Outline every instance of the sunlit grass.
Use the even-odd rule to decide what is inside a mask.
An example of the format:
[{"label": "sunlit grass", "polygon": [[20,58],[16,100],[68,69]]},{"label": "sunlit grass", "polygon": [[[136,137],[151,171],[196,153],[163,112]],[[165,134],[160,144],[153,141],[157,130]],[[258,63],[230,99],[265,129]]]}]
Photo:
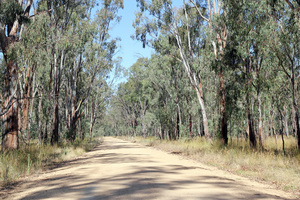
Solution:
[{"label": "sunlit grass", "polygon": [[269,138],[264,141],[264,149],[259,148],[255,149],[250,148],[248,141],[234,139],[230,140],[228,146],[224,146],[221,142],[216,140],[211,143],[202,138],[186,139],[182,139],[175,141],[160,140],[156,138],[152,137],[144,139],[139,137],[130,140],[132,140],[172,153],[180,154],[199,161],[239,175],[263,182],[275,185],[278,188],[289,192],[300,193],[300,154],[297,148],[297,141],[294,137],[285,138],[285,154],[282,149],[282,142],[280,138],[277,139],[277,145],[274,138]]},{"label": "sunlit grass", "polygon": [[77,140],[72,143],[73,144],[65,142],[65,141],[53,146],[49,145],[39,145],[35,142],[29,144],[22,144],[18,150],[10,151],[3,152],[0,156],[0,185],[4,186],[12,183],[16,181],[20,178],[27,176],[31,174],[40,172],[51,163],[64,161],[73,158],[93,149],[97,145],[101,142],[97,140],[90,142],[87,140]]}]

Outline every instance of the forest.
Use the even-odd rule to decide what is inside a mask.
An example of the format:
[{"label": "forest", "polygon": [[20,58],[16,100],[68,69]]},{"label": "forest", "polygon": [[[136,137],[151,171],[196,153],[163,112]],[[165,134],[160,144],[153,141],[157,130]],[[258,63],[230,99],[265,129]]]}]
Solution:
[{"label": "forest", "polygon": [[8,1],[0,1],[0,25],[1,29],[0,36],[2,57],[1,62],[1,111],[2,149],[17,149],[20,143],[27,143],[37,138],[40,143],[48,143],[55,144],[64,138],[72,142],[77,138],[91,137],[95,124],[105,112],[110,94],[109,85],[113,77],[109,79],[110,74],[114,76],[113,70],[117,73],[119,67],[119,60],[114,57],[117,46],[117,39],[110,37],[109,28],[119,20],[117,13],[123,6],[123,1],[101,1],[100,9],[91,17],[91,13],[97,2],[92,0],[80,1],[75,0],[39,1],[28,0],[24,1],[6,0]]},{"label": "forest", "polygon": [[128,81],[120,84],[117,91],[110,97],[110,103],[105,118],[108,122],[103,126],[105,134],[137,136],[147,137],[152,136],[166,140],[176,140],[182,138],[205,137],[207,141],[221,140],[225,146],[234,138],[246,140],[251,148],[264,149],[264,141],[269,138],[279,139],[283,141],[284,152],[284,138],[294,138],[300,148],[299,94],[300,40],[300,1],[292,1],[267,0],[257,1],[236,1],[230,0],[216,1],[205,1],[187,0],[183,2],[181,7],[173,7],[171,1],[148,1],[138,0],[139,11],[133,25],[136,31],[134,37],[144,46],[149,46],[156,51],[150,58],[141,58],[127,71]]},{"label": "forest", "polygon": [[[299,191],[300,131],[299,91],[300,87],[300,0],[292,0],[135,0],[135,18],[129,26],[134,27],[130,37],[141,46],[152,50],[151,56],[141,56],[129,67],[123,66],[122,59],[119,55],[121,39],[112,34],[112,30],[122,19],[120,13],[124,7],[124,0],[0,0],[0,133],[1,148],[0,161],[0,182],[6,184],[20,177],[31,174],[31,170],[68,158],[94,148],[104,136],[112,136],[137,141],[148,142],[149,146],[157,146],[175,154],[184,154],[216,166],[222,163],[220,168],[253,177],[260,173],[260,179],[287,191]],[[110,139],[110,144],[114,144],[117,140]]]},{"label": "forest", "polygon": [[[265,139],[272,138],[282,140],[284,152],[284,139],[291,138],[297,142],[295,148],[300,149],[299,79],[300,61],[300,0],[253,0],[249,1],[219,0],[183,0],[180,7],[174,6],[171,0],[137,0],[136,18],[133,24],[135,31],[131,38],[140,41],[140,46],[153,48],[151,57],[141,57],[128,69],[124,69],[121,64],[121,58],[116,57],[119,39],[111,37],[110,32],[112,26],[122,20],[117,11],[123,8],[123,0],[105,0],[101,1],[89,0],[0,0],[0,65],[1,69],[0,106],[2,140],[1,147],[2,151],[18,149],[20,144],[34,142],[41,144],[56,144],[63,140],[72,142],[102,135],[156,137],[162,140],[202,137],[211,143],[219,139],[226,146],[234,138],[247,141],[251,148],[263,150]],[[123,72],[126,81],[118,80]]]}]

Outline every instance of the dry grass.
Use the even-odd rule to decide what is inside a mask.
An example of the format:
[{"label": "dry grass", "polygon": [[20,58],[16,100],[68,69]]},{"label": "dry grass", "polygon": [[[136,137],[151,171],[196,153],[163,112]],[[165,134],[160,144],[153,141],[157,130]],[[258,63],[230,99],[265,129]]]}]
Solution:
[{"label": "dry grass", "polygon": [[0,186],[5,186],[13,183],[20,178],[42,171],[46,166],[54,162],[59,162],[71,159],[82,154],[87,151],[92,149],[101,142],[99,140],[90,142],[87,140],[76,140],[73,144],[65,142],[53,146],[49,145],[41,145],[41,146],[36,143],[32,143],[28,145],[22,144],[18,150],[0,153]]},{"label": "dry grass", "polygon": [[202,138],[188,139],[183,139],[176,141],[167,141],[154,138],[149,138],[145,139],[141,138],[131,138],[131,140],[141,143],[172,153],[180,154],[209,165],[215,166],[221,169],[262,182],[274,185],[278,188],[288,192],[292,192],[300,195],[300,154],[297,148],[297,144],[294,138],[290,137],[289,139],[285,138],[285,143],[286,149],[284,154],[282,150],[282,142],[278,138],[277,145],[274,138],[267,139],[264,143],[264,150],[258,150],[249,148],[249,144],[243,140],[231,140],[228,146],[223,146],[220,142],[215,141],[211,144]]}]

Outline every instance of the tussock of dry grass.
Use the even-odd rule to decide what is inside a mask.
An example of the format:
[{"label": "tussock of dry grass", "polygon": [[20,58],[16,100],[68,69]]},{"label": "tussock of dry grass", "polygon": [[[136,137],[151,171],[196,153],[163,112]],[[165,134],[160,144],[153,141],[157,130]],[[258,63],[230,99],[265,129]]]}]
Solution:
[{"label": "tussock of dry grass", "polygon": [[32,143],[28,145],[22,144],[18,150],[0,153],[0,186],[8,185],[14,182],[20,178],[35,173],[42,171],[43,168],[50,164],[54,162],[58,162],[65,161],[80,155],[89,150],[93,149],[101,141],[94,141],[90,142],[87,140],[76,140],[73,144],[65,142],[53,146],[49,145],[42,145],[40,146],[36,143]]},{"label": "tussock of dry grass", "polygon": [[286,149],[285,154],[283,153],[281,140],[278,139],[277,146],[274,138],[267,139],[264,143],[264,150],[255,150],[251,149],[246,141],[238,140],[232,140],[227,147],[223,146],[220,142],[216,141],[212,144],[201,138],[187,139],[183,139],[176,141],[170,141],[160,140],[152,137],[147,139],[139,138],[133,138],[137,142],[142,143],[168,152],[180,154],[207,164],[247,177],[274,185],[278,188],[289,192],[300,193],[300,154],[297,148],[297,144],[295,138],[285,138],[285,143]]}]

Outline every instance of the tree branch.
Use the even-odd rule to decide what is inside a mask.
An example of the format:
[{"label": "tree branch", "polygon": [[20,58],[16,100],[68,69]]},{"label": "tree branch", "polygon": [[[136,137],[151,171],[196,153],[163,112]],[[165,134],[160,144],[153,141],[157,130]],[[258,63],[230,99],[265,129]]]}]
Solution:
[{"label": "tree branch", "polygon": [[293,4],[288,0],[285,0],[288,4],[291,9],[294,10],[295,8]]},{"label": "tree branch", "polygon": [[[195,2],[193,1],[195,0],[190,0],[190,2],[194,5],[197,10],[197,11],[203,19],[207,21],[207,22],[211,22],[210,21],[208,18],[204,17],[204,16],[201,12],[199,8]],[[209,8],[210,8],[210,7],[209,6]]]}]

